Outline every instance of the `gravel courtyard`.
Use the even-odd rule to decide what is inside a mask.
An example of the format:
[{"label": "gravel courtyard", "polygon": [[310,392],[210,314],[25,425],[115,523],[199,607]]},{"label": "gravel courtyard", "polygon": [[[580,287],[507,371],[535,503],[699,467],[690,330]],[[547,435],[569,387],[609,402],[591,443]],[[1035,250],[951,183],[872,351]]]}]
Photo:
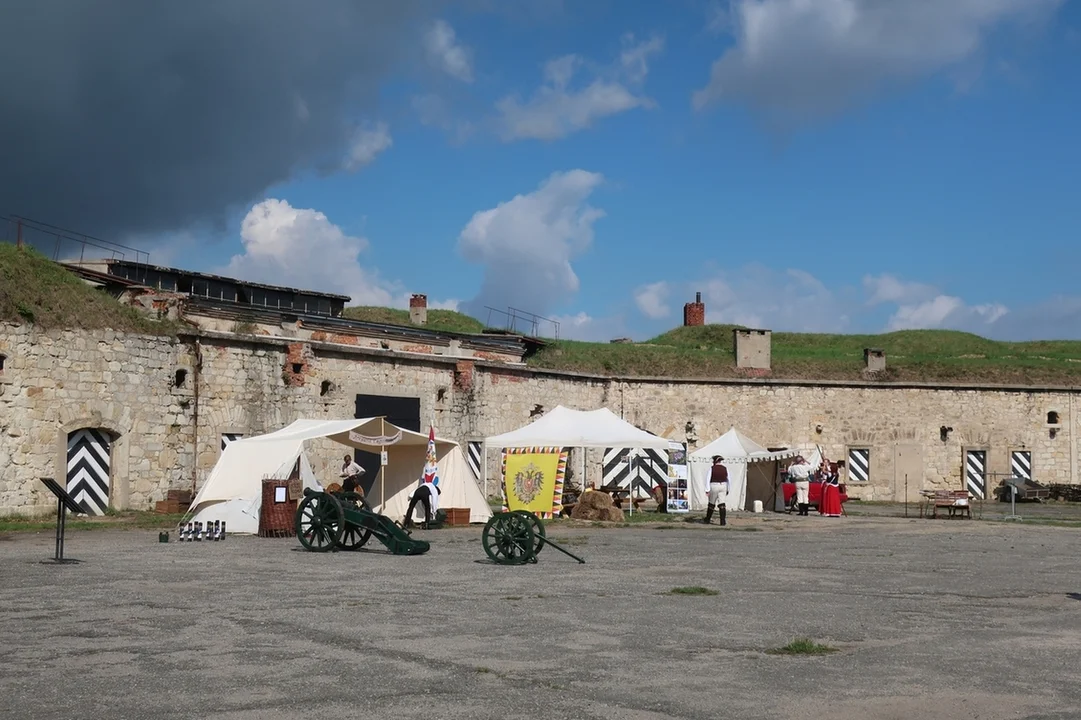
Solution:
[{"label": "gravel courtyard", "polygon": [[[379,551],[322,555],[302,552],[296,539],[231,538],[222,543],[158,544],[155,531],[117,530],[69,533],[67,554],[83,563],[61,567],[39,563],[53,553],[51,533],[14,534],[0,542],[0,718],[196,718],[270,720],[289,718],[833,718],[1077,718],[1081,710],[1081,534],[1077,529],[996,522],[770,516],[737,519],[726,529],[676,524],[622,528],[553,527],[549,534],[588,561],[584,566],[548,548],[535,566],[501,567],[486,563],[477,527],[417,533],[434,544],[424,557],[394,557]],[[823,656],[788,656],[766,653],[804,635],[839,650]],[[704,586],[717,595],[671,595],[677,586]]]}]

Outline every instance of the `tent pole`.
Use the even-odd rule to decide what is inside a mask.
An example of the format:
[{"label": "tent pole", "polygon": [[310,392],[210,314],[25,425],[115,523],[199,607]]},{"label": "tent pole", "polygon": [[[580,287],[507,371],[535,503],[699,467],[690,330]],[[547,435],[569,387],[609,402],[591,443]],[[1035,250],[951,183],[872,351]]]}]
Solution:
[{"label": "tent pole", "polygon": [[581,491],[584,492],[587,487],[586,476],[586,459],[585,457],[586,453],[585,448],[578,448],[578,464],[580,467],[580,473]]},{"label": "tent pole", "polygon": [[[385,509],[385,467],[383,463],[383,452],[385,452],[385,445],[381,445],[380,462],[380,508],[379,512],[383,513]],[[380,439],[382,441],[385,436],[385,421],[383,417],[380,417],[381,423]]]}]

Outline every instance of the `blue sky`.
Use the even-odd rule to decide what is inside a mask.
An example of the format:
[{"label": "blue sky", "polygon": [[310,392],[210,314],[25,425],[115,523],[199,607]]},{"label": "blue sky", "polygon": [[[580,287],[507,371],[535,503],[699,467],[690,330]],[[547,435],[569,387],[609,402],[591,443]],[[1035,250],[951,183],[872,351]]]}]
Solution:
[{"label": "blue sky", "polygon": [[[1081,3],[1050,0],[964,0],[888,3],[871,0],[602,1],[583,3],[540,0],[500,12],[480,1],[421,16],[402,34],[403,58],[380,77],[378,102],[344,119],[352,129],[339,161],[318,171],[302,166],[244,202],[232,203],[216,242],[205,242],[207,231],[184,228],[154,236],[152,261],[352,294],[359,303],[405,305],[409,292],[425,292],[433,305],[462,308],[484,317],[483,305],[520,308],[560,320],[563,336],[605,340],[624,335],[645,339],[680,323],[681,306],[701,290],[710,322],[736,322],[782,330],[874,332],[907,327],[953,327],[1004,339],[1081,338],[1081,91]],[[303,121],[308,111],[300,95],[295,110]]]}]

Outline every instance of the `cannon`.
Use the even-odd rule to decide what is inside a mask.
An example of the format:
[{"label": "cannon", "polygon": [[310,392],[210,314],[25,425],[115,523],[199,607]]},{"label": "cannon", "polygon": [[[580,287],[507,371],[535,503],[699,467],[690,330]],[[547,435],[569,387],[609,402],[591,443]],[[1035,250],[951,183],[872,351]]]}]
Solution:
[{"label": "cannon", "polygon": [[547,544],[583,564],[585,561],[547,538],[544,526],[534,514],[528,511],[518,510],[516,511],[495,513],[485,526],[482,535],[482,545],[487,555],[493,562],[503,565],[519,565],[527,563],[536,563],[539,553]]},{"label": "cannon", "polygon": [[373,535],[394,555],[420,555],[430,550],[430,542],[411,538],[410,534],[390,519],[374,511],[359,493],[353,492],[328,493],[307,488],[295,516],[296,533],[303,547],[308,551],[323,552],[334,550],[354,551],[362,548]]}]

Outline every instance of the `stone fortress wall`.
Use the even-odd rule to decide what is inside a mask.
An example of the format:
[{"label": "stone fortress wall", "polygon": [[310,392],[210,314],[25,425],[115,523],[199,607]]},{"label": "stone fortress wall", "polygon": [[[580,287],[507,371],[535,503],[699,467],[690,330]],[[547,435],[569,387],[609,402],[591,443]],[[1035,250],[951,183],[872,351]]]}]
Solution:
[{"label": "stone fortress wall", "polygon": [[[585,410],[605,406],[650,431],[699,448],[734,425],[763,445],[821,445],[831,458],[845,458],[850,447],[870,450],[869,480],[848,479],[849,495],[867,500],[904,500],[906,475],[910,500],[923,488],[961,488],[965,449],[986,450],[989,473],[1007,473],[1011,450],[1030,451],[1033,478],[1044,483],[1078,482],[1078,389],[921,386],[874,383],[808,383],[762,380],[697,381],[662,379],[616,379],[534,370],[470,358],[423,355],[286,338],[252,337],[210,332],[178,338],[124,335],[109,331],[42,331],[29,326],[0,324],[0,514],[46,512],[54,501],[37,478],[67,478],[69,436],[82,429],[97,429],[108,437],[109,504],[116,509],[150,509],[170,488],[187,489],[201,484],[220,455],[223,435],[251,435],[272,431],[300,417],[353,418],[358,394],[419,397],[423,425],[434,416],[438,434],[463,443],[513,429],[558,404]],[[342,448],[329,445],[314,448],[313,464],[320,477],[335,477]],[[493,491],[498,458],[493,450],[488,460]]]}]

